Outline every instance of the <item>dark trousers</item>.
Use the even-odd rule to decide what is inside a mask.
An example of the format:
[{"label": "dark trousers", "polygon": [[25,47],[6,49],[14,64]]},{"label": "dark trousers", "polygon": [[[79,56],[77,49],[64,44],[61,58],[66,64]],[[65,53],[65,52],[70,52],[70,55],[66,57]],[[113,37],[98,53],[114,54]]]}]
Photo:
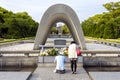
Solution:
[{"label": "dark trousers", "polygon": [[71,68],[72,72],[76,72],[77,66],[77,59],[72,59],[70,60],[71,64]]}]

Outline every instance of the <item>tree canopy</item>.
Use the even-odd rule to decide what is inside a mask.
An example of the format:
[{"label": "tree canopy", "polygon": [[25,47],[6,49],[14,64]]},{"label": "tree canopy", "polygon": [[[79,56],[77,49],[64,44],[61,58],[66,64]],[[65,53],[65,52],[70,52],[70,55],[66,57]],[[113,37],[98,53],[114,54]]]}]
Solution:
[{"label": "tree canopy", "polygon": [[0,38],[22,38],[35,36],[38,25],[38,23],[33,20],[31,16],[29,16],[27,12],[22,12],[14,13],[11,11],[9,11],[1,7],[0,8]]},{"label": "tree canopy", "polygon": [[109,11],[107,12],[103,12],[102,14],[98,14],[93,16],[82,22],[82,26],[85,36],[95,37],[99,38],[112,39],[120,38],[120,1],[118,2],[112,2],[104,4],[102,5]]}]

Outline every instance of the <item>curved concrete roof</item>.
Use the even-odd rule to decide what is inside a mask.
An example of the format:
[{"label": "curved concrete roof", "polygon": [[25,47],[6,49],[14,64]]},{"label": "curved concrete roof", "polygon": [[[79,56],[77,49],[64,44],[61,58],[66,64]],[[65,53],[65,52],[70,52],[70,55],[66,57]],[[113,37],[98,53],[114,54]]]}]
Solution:
[{"label": "curved concrete roof", "polygon": [[39,45],[44,45],[47,39],[47,37],[49,33],[49,31],[52,25],[56,22],[62,22],[66,23],[66,24],[68,27],[73,37],[73,38],[77,43],[77,44],[81,46],[81,49],[86,49],[85,41],[84,39],[84,35],[82,30],[82,26],[81,28],[79,20],[74,10],[68,6],[64,4],[56,4],[52,6],[47,9],[42,18],[38,28],[35,40],[34,49],[39,49]]}]

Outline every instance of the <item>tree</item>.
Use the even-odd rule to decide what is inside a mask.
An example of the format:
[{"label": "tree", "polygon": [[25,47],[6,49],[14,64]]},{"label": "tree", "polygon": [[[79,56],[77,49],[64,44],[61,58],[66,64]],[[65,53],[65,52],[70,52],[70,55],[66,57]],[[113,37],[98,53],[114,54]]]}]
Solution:
[{"label": "tree", "polygon": [[112,39],[120,38],[120,14],[119,16],[120,12],[120,2],[109,2],[111,3],[107,3],[103,5],[109,12],[103,12],[102,14],[98,14],[93,16],[82,22],[82,25],[85,36],[95,37],[102,38],[114,38]]},{"label": "tree", "polygon": [[35,36],[37,30],[38,24],[38,23],[33,20],[31,16],[29,16],[27,12],[22,12],[14,13],[11,11],[9,11],[1,7],[0,8],[0,38],[23,38],[28,37]]},{"label": "tree", "polygon": [[117,9],[120,9],[120,1],[116,2],[112,2],[104,4],[102,5],[109,11],[113,11]]},{"label": "tree", "polygon": [[54,33],[56,34],[57,32],[56,27],[53,26],[51,29],[50,33],[52,33],[50,34]]},{"label": "tree", "polygon": [[63,25],[62,28],[62,34],[66,34],[70,33],[69,29],[68,29],[67,25]]}]

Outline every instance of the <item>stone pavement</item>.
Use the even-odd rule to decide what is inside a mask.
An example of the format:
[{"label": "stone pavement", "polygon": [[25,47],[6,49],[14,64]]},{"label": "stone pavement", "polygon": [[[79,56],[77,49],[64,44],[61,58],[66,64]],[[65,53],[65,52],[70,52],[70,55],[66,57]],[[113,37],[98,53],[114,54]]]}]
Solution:
[{"label": "stone pavement", "polygon": [[120,80],[120,72],[118,71],[114,72],[110,71],[112,72],[109,71],[105,72],[103,71],[99,72],[95,71],[97,72],[89,72],[90,76],[91,76],[92,80]]},{"label": "stone pavement", "polygon": [[66,69],[66,73],[65,74],[61,74],[55,73],[53,71],[55,67],[53,66],[38,66],[36,70],[35,70],[30,78],[30,80],[90,80],[88,75],[84,68],[81,66],[82,67],[78,66],[77,73],[78,74],[72,74],[71,69],[70,71],[70,66],[67,66]]},{"label": "stone pavement", "polygon": [[0,80],[28,80],[31,75],[31,72],[14,72],[16,71],[8,72],[9,71],[4,72],[6,71],[2,72],[1,70],[0,75]]}]

